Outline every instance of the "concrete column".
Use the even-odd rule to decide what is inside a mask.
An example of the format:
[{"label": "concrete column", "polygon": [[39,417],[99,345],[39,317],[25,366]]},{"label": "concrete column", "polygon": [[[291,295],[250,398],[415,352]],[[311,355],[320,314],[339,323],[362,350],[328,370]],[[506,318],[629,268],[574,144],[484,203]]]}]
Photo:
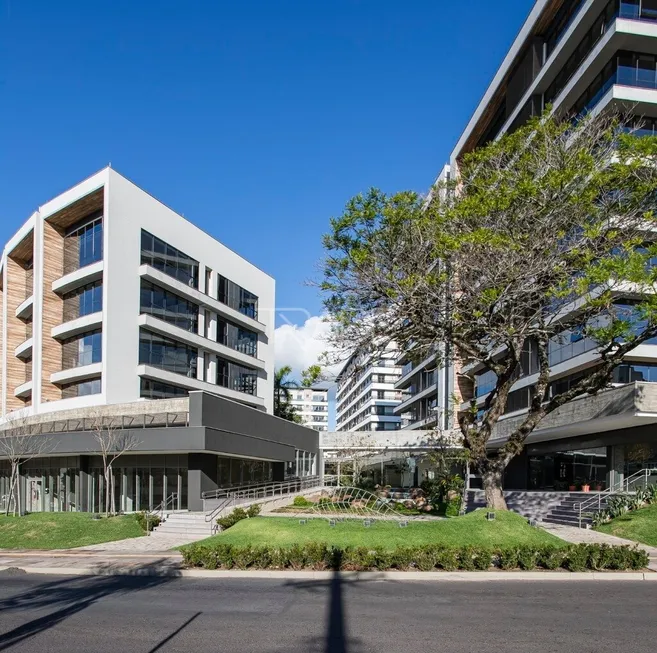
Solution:
[{"label": "concrete column", "polygon": [[206,311],[206,320],[209,320],[209,324],[208,337],[210,340],[217,341],[217,316],[214,312]]},{"label": "concrete column", "polygon": [[202,493],[217,489],[218,485],[217,475],[218,471],[217,466],[217,456],[213,454],[199,453],[190,453],[188,457],[188,509],[191,511],[203,511]]},{"label": "concrete column", "polygon": [[196,376],[197,380],[205,381],[204,373],[205,374],[204,356],[205,352],[199,348],[197,357]]},{"label": "concrete column", "polygon": [[620,486],[624,478],[625,464],[625,452],[624,445],[614,445],[610,447],[611,451],[611,468],[608,477],[608,487],[615,487]]},{"label": "concrete column", "polygon": [[90,485],[89,472],[89,456],[79,456],[79,471],[78,502],[81,511],[88,512],[89,510],[89,489]]}]

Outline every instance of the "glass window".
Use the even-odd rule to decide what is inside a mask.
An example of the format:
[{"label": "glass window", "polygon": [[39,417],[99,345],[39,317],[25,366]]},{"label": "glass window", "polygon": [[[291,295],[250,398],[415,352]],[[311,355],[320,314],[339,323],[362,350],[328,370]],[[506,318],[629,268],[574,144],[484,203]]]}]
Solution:
[{"label": "glass window", "polygon": [[217,385],[248,394],[256,395],[257,389],[257,371],[245,367],[222,359],[218,357],[217,364]]},{"label": "glass window", "polygon": [[102,334],[100,330],[84,333],[64,341],[62,345],[62,369],[67,369],[94,364],[102,361]]},{"label": "glass window", "polygon": [[187,331],[195,333],[198,331],[198,320],[199,306],[171,292],[149,282],[141,281],[140,308],[141,313],[147,313]]},{"label": "glass window", "polygon": [[217,342],[238,351],[254,357],[257,355],[257,334],[225,320],[217,320]]},{"label": "glass window", "polygon": [[102,280],[86,285],[71,292],[64,295],[63,299],[64,303],[63,311],[64,313],[64,321],[72,320],[87,315],[102,311]]},{"label": "glass window", "polygon": [[183,397],[188,396],[188,391],[187,389],[172,385],[163,383],[149,379],[142,378],[140,382],[140,397],[150,399],[163,399]]},{"label": "glass window", "polygon": [[141,246],[141,263],[150,265],[189,286],[198,289],[198,281],[199,263],[184,253],[142,229]]},{"label": "glass window", "polygon": [[225,277],[218,274],[218,300],[223,303],[254,319],[257,319],[257,311],[258,297]]},{"label": "glass window", "polygon": [[101,382],[101,378],[96,378],[62,386],[62,398],[69,398],[73,397],[100,394],[102,390]]},{"label": "glass window", "polygon": [[140,364],[152,365],[168,371],[187,376],[191,378],[196,378],[197,352],[195,348],[157,334],[140,329],[139,360]]},{"label": "glass window", "polygon": [[94,214],[85,218],[68,229],[65,235],[64,244],[64,273],[66,274],[101,260],[103,256],[103,215]]}]

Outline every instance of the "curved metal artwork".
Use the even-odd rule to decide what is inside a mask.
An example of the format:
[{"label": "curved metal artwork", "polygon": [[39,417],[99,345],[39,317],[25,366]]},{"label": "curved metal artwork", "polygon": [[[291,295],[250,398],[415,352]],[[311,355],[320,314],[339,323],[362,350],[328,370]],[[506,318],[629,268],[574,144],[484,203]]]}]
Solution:
[{"label": "curved metal artwork", "polygon": [[320,500],[313,507],[313,513],[330,520],[341,519],[361,519],[370,520],[378,518],[391,519],[407,522],[410,518],[391,507],[389,502],[366,490],[353,487],[335,487],[323,491]]}]

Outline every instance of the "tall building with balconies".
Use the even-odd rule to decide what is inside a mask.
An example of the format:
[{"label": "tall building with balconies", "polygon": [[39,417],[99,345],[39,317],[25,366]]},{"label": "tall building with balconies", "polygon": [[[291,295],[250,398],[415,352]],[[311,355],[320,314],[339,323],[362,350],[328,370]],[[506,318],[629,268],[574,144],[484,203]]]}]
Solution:
[{"label": "tall building with balconies", "polygon": [[[273,417],[274,335],[275,280],[108,167],[39,207],[4,247],[0,264],[1,402],[0,437],[20,437],[26,427],[49,444],[21,466],[21,509],[32,511],[103,510],[105,476],[98,436],[121,428],[134,446],[113,465],[117,509],[128,511],[150,509],[163,503],[173,509],[202,510],[206,498],[219,488],[242,486],[314,474],[317,468],[318,432]],[[0,454],[0,509],[12,501],[9,462]]]},{"label": "tall building with balconies", "polygon": [[272,408],[274,280],[110,168],[106,168],[38,209],[5,247],[2,260],[3,346],[2,413],[29,406],[31,413],[96,404],[111,404],[143,399],[180,397],[192,390],[202,390],[271,412]]},{"label": "tall building with balconies", "polygon": [[353,356],[346,362],[337,377],[336,406],[336,431],[370,431],[397,430],[401,428],[402,418],[395,413],[395,407],[402,401],[402,392],[394,387],[401,373],[401,368],[397,363],[395,350],[391,348],[376,360],[362,361]]},{"label": "tall building with balconies", "polygon": [[[559,116],[573,120],[585,113],[596,113],[619,108],[634,115],[640,134],[654,135],[657,122],[657,2],[653,0],[537,0],[450,156],[451,173],[458,175],[459,162],[463,155],[514,130],[549,107]],[[573,485],[579,478],[604,487],[645,468],[657,468],[657,384],[657,342],[647,341],[628,355],[625,362],[615,370],[613,387],[594,397],[583,397],[551,413],[528,438],[525,452],[510,464],[504,485],[509,488],[551,489]],[[551,370],[550,395],[566,391],[585,369],[599,364],[597,343],[576,329],[561,336],[548,345]],[[537,353],[530,342],[523,353],[523,373],[510,392],[505,414],[498,424],[490,445],[494,450],[523,418],[530,401],[532,384],[537,380]],[[493,372],[470,367],[467,371],[475,374],[474,397],[481,405],[495,384]],[[631,312],[631,298],[619,296],[617,302]],[[411,383],[415,372],[410,370],[400,383]]]},{"label": "tall building with balconies", "polygon": [[297,414],[301,419],[303,424],[318,431],[327,431],[329,419],[329,389],[323,385],[317,385],[312,387],[299,387],[290,389],[291,399],[290,403],[294,408]]}]

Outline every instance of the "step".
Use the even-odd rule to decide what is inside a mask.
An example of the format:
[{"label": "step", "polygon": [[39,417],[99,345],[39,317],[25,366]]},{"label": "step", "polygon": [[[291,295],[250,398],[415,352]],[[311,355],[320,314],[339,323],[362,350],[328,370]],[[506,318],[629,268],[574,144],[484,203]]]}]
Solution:
[{"label": "step", "polygon": [[[547,523],[551,523],[567,525],[572,526],[579,526],[579,520],[577,517],[557,516],[548,515],[541,520]],[[591,519],[582,517],[582,525],[591,523]]]},{"label": "step", "polygon": [[171,527],[167,528],[163,526],[158,527],[155,529],[159,532],[167,532],[171,533],[184,532],[210,532],[212,529],[210,524],[203,527],[186,527],[182,526],[173,528]]}]

